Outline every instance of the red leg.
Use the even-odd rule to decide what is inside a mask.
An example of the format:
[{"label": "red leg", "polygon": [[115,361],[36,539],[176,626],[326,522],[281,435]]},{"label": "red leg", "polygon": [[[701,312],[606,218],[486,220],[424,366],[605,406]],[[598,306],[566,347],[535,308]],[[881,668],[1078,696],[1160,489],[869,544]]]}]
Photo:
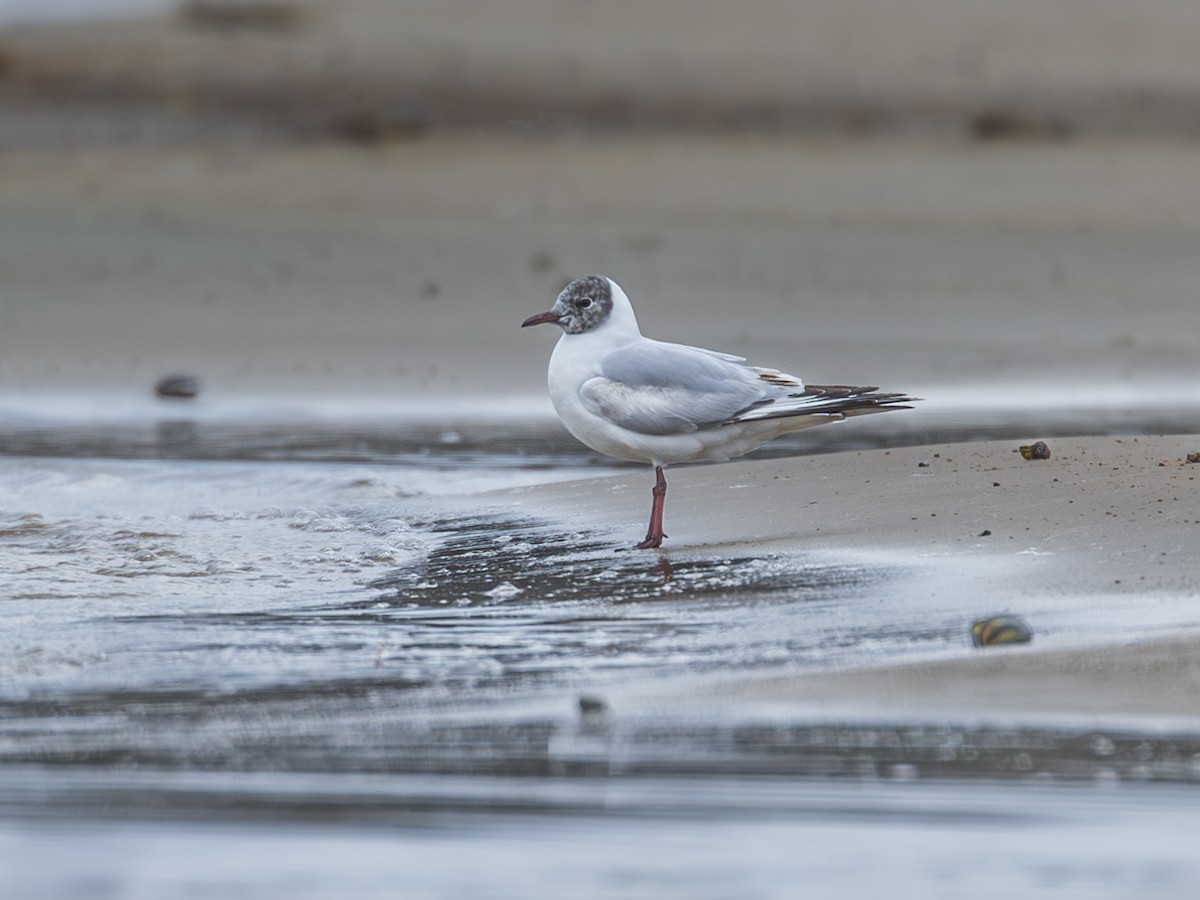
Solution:
[{"label": "red leg", "polygon": [[662,466],[657,466],[656,471],[656,483],[652,491],[652,508],[648,531],[644,540],[636,545],[635,549],[650,549],[660,547],[663,539],[667,536],[663,531],[663,513],[667,486]]}]

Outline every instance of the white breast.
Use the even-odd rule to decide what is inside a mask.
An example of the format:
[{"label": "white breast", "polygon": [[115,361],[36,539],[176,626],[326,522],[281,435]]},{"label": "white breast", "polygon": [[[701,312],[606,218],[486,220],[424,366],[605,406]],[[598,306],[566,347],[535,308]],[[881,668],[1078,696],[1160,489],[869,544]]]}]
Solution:
[{"label": "white breast", "polygon": [[593,414],[584,406],[580,394],[580,388],[584,382],[601,374],[599,362],[605,354],[622,344],[600,330],[575,335],[563,334],[556,344],[549,363],[548,376],[549,393],[556,412],[572,435],[591,448],[608,455],[633,461],[649,461],[649,457],[642,455],[632,455],[625,439],[626,431]]}]

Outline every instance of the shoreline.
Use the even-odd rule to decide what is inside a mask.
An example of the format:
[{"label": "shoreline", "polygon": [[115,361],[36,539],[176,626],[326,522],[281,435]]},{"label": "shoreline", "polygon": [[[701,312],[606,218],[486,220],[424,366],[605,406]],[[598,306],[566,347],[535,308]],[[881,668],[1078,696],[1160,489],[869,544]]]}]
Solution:
[{"label": "shoreline", "polygon": [[[610,689],[614,708],[635,716],[695,714],[736,719],[754,709],[808,723],[839,712],[858,722],[895,714],[914,722],[1038,721],[1114,723],[1138,716],[1178,719],[1200,729],[1200,518],[1191,502],[1200,466],[1182,461],[1200,438],[1168,437],[1055,439],[1050,460],[1026,462],[1015,451],[1015,442],[945,445],[727,464],[668,472],[667,530],[672,536],[655,560],[705,555],[799,554],[811,561],[855,558],[911,567],[910,576],[878,589],[885,604],[904,601],[910,590],[925,592],[936,615],[961,621],[960,637],[929,659],[782,675],[777,672],[693,675]],[[613,540],[636,539],[652,481],[645,473],[495,493],[485,499],[508,512],[554,508],[572,530],[600,527]],[[970,619],[1007,610],[1025,616],[1035,630],[1032,645],[971,649]]]},{"label": "shoreline", "polygon": [[[1006,609],[1032,617],[1033,654],[966,654],[935,671],[962,688],[955,698],[937,693],[914,668],[878,676],[879,695],[929,708],[1007,703],[1032,715],[1032,691],[1105,709],[1106,691],[1070,671],[1085,661],[1106,679],[1141,665],[1135,644],[1140,607],[1190,630],[1200,578],[1200,513],[1191,508],[1200,467],[1179,462],[1200,437],[1075,438],[1064,433],[1130,431],[1200,432],[1195,373],[1200,343],[1196,241],[1200,231],[1199,147],[1186,141],[1036,135],[984,141],[959,134],[911,137],[646,132],[594,135],[585,130],[398,134],[360,141],[225,143],[201,132],[182,144],[85,142],[29,150],[22,124],[0,160],[0,268],[0,409],[13,396],[11,426],[36,419],[39,391],[63,392],[74,406],[41,420],[52,427],[78,420],[103,390],[110,421],[219,423],[265,419],[286,393],[303,398],[286,415],[320,427],[361,414],[381,430],[413,431],[412,410],[426,410],[430,448],[443,430],[471,442],[455,415],[485,411],[524,418],[512,445],[545,426],[544,447],[566,447],[543,386],[551,341],[519,330],[572,275],[610,273],[633,298],[647,335],[721,350],[822,383],[870,383],[927,397],[919,408],[873,424],[845,423],[774,445],[777,452],[897,442],[901,447],[674,469],[668,474],[667,554],[887,557],[916,572],[905,587],[965,636],[971,617]],[[649,473],[629,475],[462,499],[457,509],[557,510],[568,527],[632,543],[646,527]],[[43,76],[85,70],[112,46],[61,55],[86,28],[5,35],[14,81],[36,56]],[[778,702],[789,708],[854,694],[832,682],[772,683],[735,678],[721,709]],[[205,384],[197,405],[161,405],[149,395],[157,378],[181,370]],[[1144,702],[1153,707],[1155,680],[1190,679],[1189,638],[1145,680]],[[158,60],[166,68],[210,54],[214,35],[178,32],[188,53]],[[168,24],[117,26],[138,47],[156,46]],[[1025,463],[1014,448],[1040,438],[1051,444],[1051,460]],[[1072,657],[1071,635],[1102,637],[1107,626],[1114,640]],[[1049,659],[1037,677],[1008,670],[1000,659]],[[242,35],[229,42],[248,58],[277,37]],[[945,435],[1007,437],[989,444],[929,445]],[[621,65],[587,45],[585,67]],[[140,81],[162,70],[133,67],[109,74]],[[501,32],[497,40],[527,46],[534,36]],[[165,77],[160,86],[177,100],[187,86]],[[1143,701],[1118,693],[1112,714]],[[1195,45],[1177,30],[1189,69]],[[917,625],[927,611],[914,602],[906,614]],[[273,45],[284,57],[296,47],[288,38]]]}]

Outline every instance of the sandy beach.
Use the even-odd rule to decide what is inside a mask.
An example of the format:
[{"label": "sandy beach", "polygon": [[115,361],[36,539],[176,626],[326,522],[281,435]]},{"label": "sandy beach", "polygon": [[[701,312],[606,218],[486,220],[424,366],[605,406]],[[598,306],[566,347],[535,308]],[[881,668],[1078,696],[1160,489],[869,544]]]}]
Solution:
[{"label": "sandy beach", "polygon": [[[1041,721],[1050,713],[1067,722],[1118,722],[1140,717],[1176,720],[1176,727],[1195,728],[1200,709],[1195,690],[1200,676],[1195,635],[1174,637],[1153,625],[1153,608],[1166,601],[1181,605],[1195,628],[1200,622],[1195,599],[1200,585],[1200,520],[1194,498],[1200,468],[1185,461],[1198,439],[1185,437],[1055,439],[1050,460],[1024,460],[1015,441],[930,446],[683,469],[671,472],[664,560],[677,553],[803,552],[808,557],[909,561],[922,573],[903,589],[924,591],[962,610],[961,650],[950,659],[789,677],[687,679],[684,688],[636,689],[621,694],[617,707],[628,712],[747,716],[757,707],[807,718],[837,716],[869,720],[899,716],[919,722]],[[567,528],[598,529],[613,541],[637,539],[652,480],[643,475],[525,489],[504,498],[505,508],[562,513]],[[1092,599],[1092,618],[1100,620],[1100,645],[1081,648],[1068,626],[1042,634],[1033,615],[1034,640],[1030,645],[978,649],[970,647],[970,621],[992,614],[1052,608],[1079,597]],[[1118,598],[1122,607],[1145,606],[1141,628],[1127,628],[1118,618],[1105,636],[1106,598]]]},{"label": "sandy beach", "polygon": [[[646,334],[732,351],[824,382],[851,379],[895,385],[930,398],[930,405],[1005,406],[1015,416],[1048,406],[1139,407],[1146,415],[1189,402],[1188,379],[1200,331],[1194,300],[1196,208],[1189,173],[1198,155],[1191,144],[977,147],[959,144],[804,143],[733,137],[541,141],[460,137],[365,152],[349,148],[91,149],[3,154],[6,295],[3,370],[6,386],[143,384],[166,366],[194,368],[218,385],[244,390],[339,390],[341,384],[397,398],[451,397],[456,408],[479,413],[489,395],[522,396],[547,413],[542,384],[549,341],[516,328],[525,315],[546,307],[563,282],[577,272],[610,272],[635,300]],[[708,178],[721,190],[696,196],[687,185]]]},{"label": "sandy beach", "polygon": [[[674,546],[858,551],[1011,561],[964,590],[1018,606],[1021,592],[1195,593],[1198,537],[1189,439],[1054,438],[1057,434],[1186,429],[1200,422],[1194,387],[1200,327],[1196,145],[1143,139],[977,144],[961,140],[645,135],[555,138],[461,133],[364,148],[340,145],[83,146],[47,153],[16,148],[0,154],[4,278],[2,390],[11,408],[26,412],[47,389],[105,396],[143,389],[166,370],[199,373],[217,402],[244,394],[325,399],[367,416],[457,422],[507,415],[558,433],[542,384],[550,340],[516,328],[571,276],[597,270],[617,277],[635,300],[646,333],[741,354],[822,381],[870,382],[926,397],[916,410],[805,434],[814,447],[826,438],[920,442],[923,435],[1012,434],[1006,443],[935,446],[674,472],[669,510]],[[968,704],[982,691],[1010,710],[1050,703],[1126,711],[1145,702],[1178,713],[1196,711],[1176,692],[1112,691],[1109,680],[1072,677],[1077,658],[1039,640],[1016,659],[1038,660],[1036,672],[994,656],[948,661],[938,670]],[[589,486],[556,486],[517,501],[636,532],[648,483],[634,475]],[[1091,657],[1106,673],[1137,665],[1145,651],[1123,632]],[[885,681],[898,691],[891,673],[803,682],[793,695],[830,696]],[[1029,464],[1013,452],[1021,437],[1052,439],[1053,459]],[[1159,671],[1164,682],[1195,677],[1185,652]],[[923,669],[913,675],[911,704],[934,704]],[[1032,547],[1053,555],[1053,563],[1013,555]],[[1031,677],[1045,686],[1035,694],[1020,688]],[[763,691],[794,696],[775,681]]]},{"label": "sandy beach", "polygon": [[[873,382],[926,397],[917,410],[844,427],[912,444],[926,435],[1012,434],[1005,443],[934,446],[673,472],[670,511],[675,546],[829,548],[987,560],[1037,547],[1053,560],[1015,556],[982,586],[1005,600],[1066,590],[1116,594],[1196,591],[1196,514],[1188,438],[1054,437],[1115,431],[1186,430],[1200,422],[1194,369],[1200,343],[1198,147],[1185,140],[1137,135],[985,142],[937,133],[888,139],[841,134],[521,132],[468,130],[372,144],[202,142],[64,145],[50,152],[14,145],[0,154],[0,259],[5,299],[0,311],[0,389],[12,408],[29,412],[41,392],[141,391],[168,369],[199,373],[218,402],[238,394],[378,398],[372,414],[460,422],[499,414],[557,431],[542,385],[549,341],[515,327],[573,275],[599,270],[620,279],[638,306],[646,333],[734,352],[823,381]],[[175,19],[100,25],[126,46],[149,48],[116,69],[64,52],[94,25],[15,29],[5,40],[14,71],[8,90],[71,101],[71,71],[105,70],[117,99],[136,94],[131,83],[179,86],[185,60],[198,61],[212,35]],[[264,43],[278,51],[258,63],[281,76],[310,60],[361,45],[359,78],[433,83],[439,65],[410,47],[392,69],[382,62],[387,4],[366,15],[350,4],[306,12],[292,37],[249,31],[235,49],[243,63]],[[555,486],[516,500],[636,531],[645,480],[633,475],[588,486]],[[1028,91],[1019,62],[1037,46],[1014,35],[990,76],[966,76],[954,94],[964,103]],[[1074,90],[1117,97],[1144,66],[1135,52],[1122,66],[1092,70],[1083,55],[1060,55]],[[931,89],[916,43],[862,75],[915,99]],[[709,72],[736,97],[780,96],[782,46],[737,81]],[[945,663],[962,692],[966,673],[993,666],[972,682],[993,689],[1015,666],[991,655]],[[581,58],[580,83],[647,79],[609,53]],[[498,67],[532,39],[498,30],[477,65]],[[973,32],[964,18],[924,36],[948,60]],[[1052,460],[1028,464],[1012,452],[1025,427],[1052,441]],[[1128,708],[1135,698],[1097,679],[1084,704]],[[1185,89],[1191,70],[1158,55],[1158,90]],[[1142,649],[1096,650],[1097,666],[1135,665]],[[1053,682],[1050,648],[1041,640],[1017,659],[1038,659],[1039,680]],[[828,44],[825,96],[850,82]],[[209,66],[190,88],[219,99],[222,70]],[[524,62],[531,71],[554,71],[559,57],[545,50]],[[429,34],[444,26],[434,9],[408,10]],[[1076,696],[1065,655],[1056,696]],[[1013,684],[1005,703],[1044,704]],[[1111,11],[1087,21],[1097,33],[1117,27]],[[1159,27],[1200,27],[1177,9]],[[663,96],[682,97],[680,82],[661,80]],[[1174,654],[1180,678],[1194,677],[1184,654]],[[1163,691],[1161,703],[1179,713],[1178,693]]]}]

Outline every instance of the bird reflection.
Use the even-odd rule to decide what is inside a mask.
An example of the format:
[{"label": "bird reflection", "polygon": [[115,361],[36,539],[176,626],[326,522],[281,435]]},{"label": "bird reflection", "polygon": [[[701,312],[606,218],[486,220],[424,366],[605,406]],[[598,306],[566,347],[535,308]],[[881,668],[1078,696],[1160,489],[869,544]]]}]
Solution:
[{"label": "bird reflection", "polygon": [[664,554],[658,558],[657,569],[658,573],[661,577],[663,586],[667,585],[671,582],[673,572],[671,564],[668,558]]}]

